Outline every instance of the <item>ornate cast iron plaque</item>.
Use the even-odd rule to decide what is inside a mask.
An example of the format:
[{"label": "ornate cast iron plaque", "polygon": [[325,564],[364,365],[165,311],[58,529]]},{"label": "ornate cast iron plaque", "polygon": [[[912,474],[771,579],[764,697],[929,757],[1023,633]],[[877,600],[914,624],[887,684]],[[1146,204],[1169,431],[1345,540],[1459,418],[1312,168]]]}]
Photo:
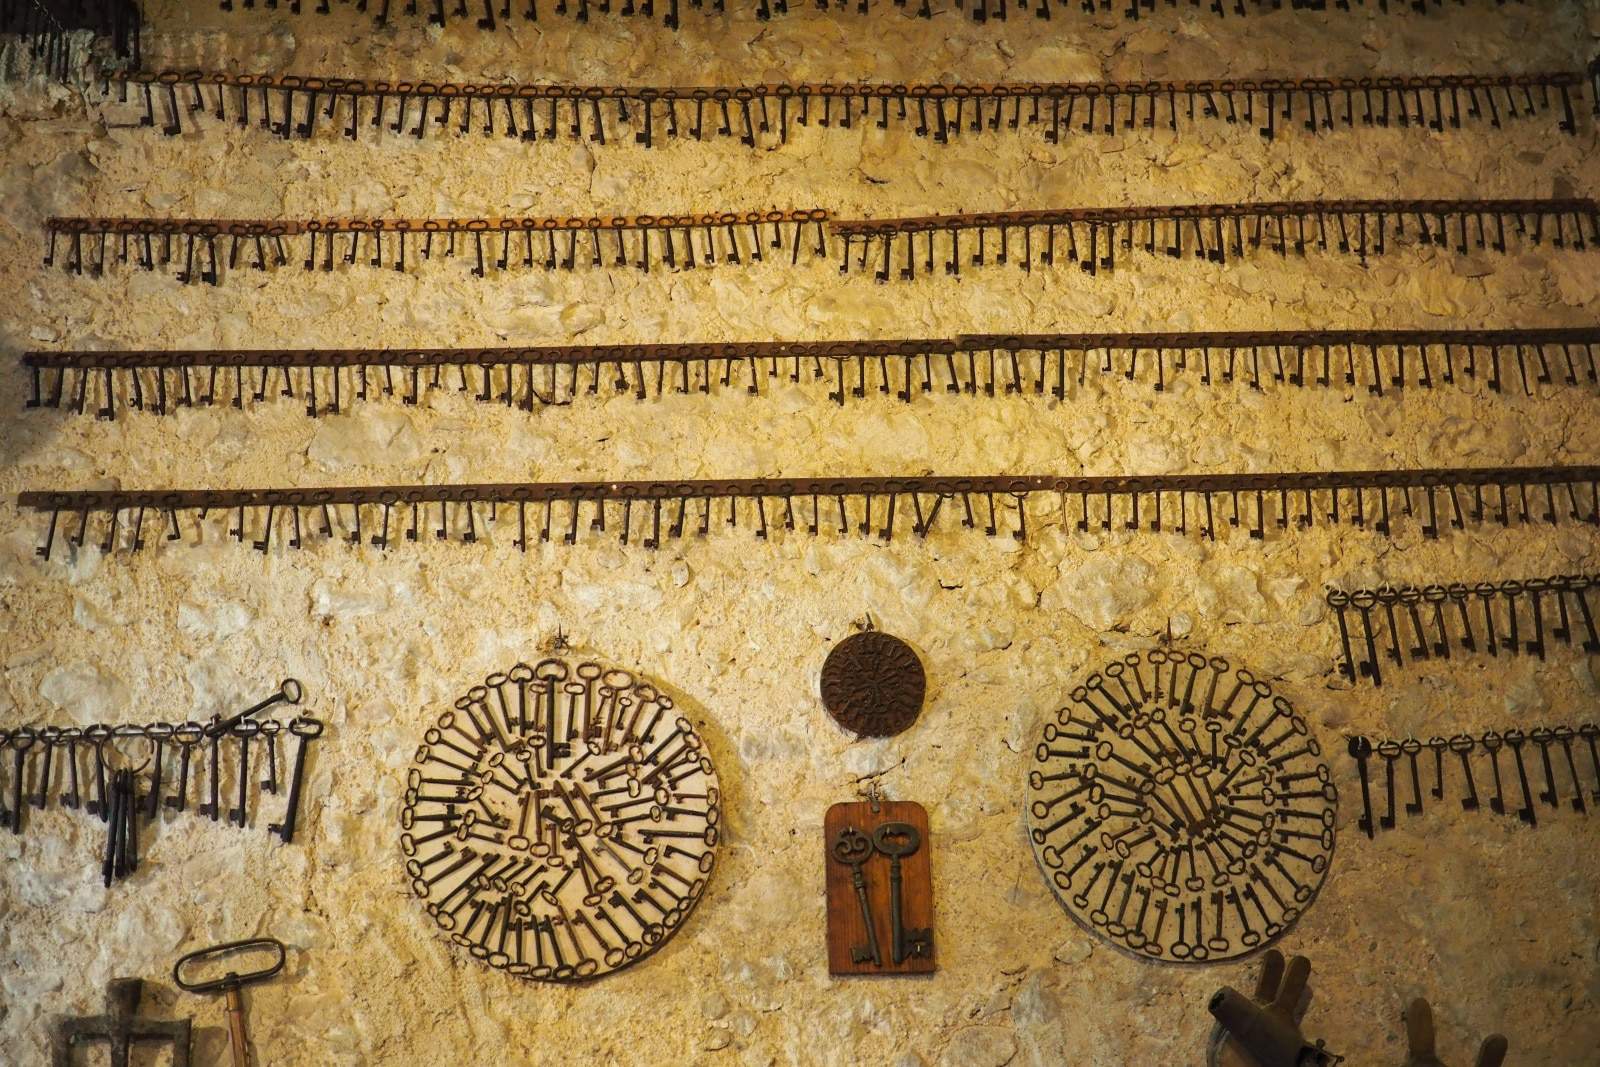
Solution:
[{"label": "ornate cast iron plaque", "polygon": [[1055,896],[1076,922],[1120,948],[1152,958],[1184,962],[1220,961],[1244,955],[1280,936],[1312,901],[1323,879],[1334,849],[1337,793],[1310,728],[1288,703],[1242,667],[1234,671],[1224,658],[1158,649],[1117,659],[1088,678],[1045,726],[1028,782],[1028,826],[1037,860]]},{"label": "ornate cast iron plaque", "polygon": [[401,819],[407,872],[433,920],[474,957],[522,978],[567,982],[580,981],[621,969],[652,953],[676,932],[701,897],[714,862],[721,812],[715,769],[690,721],[677,714],[671,698],[631,672],[593,663],[553,658],[491,675],[460,698],[426,731],[409,770]]},{"label": "ornate cast iron plaque", "polygon": [[915,720],[921,709],[926,689],[924,670],[915,652],[905,641],[880,631],[868,630],[850,636],[831,649],[822,668],[821,695],[828,712],[841,726],[861,736],[888,737],[906,730]]}]

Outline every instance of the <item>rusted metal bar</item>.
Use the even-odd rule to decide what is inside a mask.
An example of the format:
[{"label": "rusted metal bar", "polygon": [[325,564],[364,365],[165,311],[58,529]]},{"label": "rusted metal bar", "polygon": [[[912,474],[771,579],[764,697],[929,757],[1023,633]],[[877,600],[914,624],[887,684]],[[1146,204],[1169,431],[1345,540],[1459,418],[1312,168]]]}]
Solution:
[{"label": "rusted metal bar", "polygon": [[571,270],[580,265],[593,268],[686,269],[723,262],[737,264],[761,262],[768,252],[797,262],[809,228],[815,237],[810,254],[825,256],[827,212],[819,210],[773,211],[704,214],[542,218],[398,219],[339,218],[268,220],[167,218],[53,217],[46,221],[49,246],[44,265],[55,265],[59,240],[67,244],[62,268],[73,274],[103,275],[109,264],[132,262],[141,268],[173,267],[176,281],[220,284],[221,276],[243,265],[258,270],[290,265],[289,239],[305,239],[304,269],[331,272],[336,263],[405,270],[419,259],[463,255],[475,276],[516,267]]},{"label": "rusted metal bar", "polygon": [[1427,537],[1471,524],[1600,523],[1600,465],[1130,476],[935,476],[357,486],[298,489],[29,491],[18,495],[19,506],[50,516],[40,556],[50,558],[62,515],[76,528],[64,539],[83,547],[91,515],[106,517],[102,551],[142,547],[146,520],[170,541],[185,539],[179,513],[192,513],[194,536],[204,540],[206,516],[213,511],[231,516],[228,533],[241,543],[255,531],[254,546],[266,553],[278,528],[291,524],[287,545],[299,547],[307,533],[385,548],[394,539],[416,540],[425,521],[439,537],[475,541],[515,512],[515,547],[527,549],[531,507],[540,539],[576,540],[585,504],[590,530],[618,530],[623,543],[640,534],[645,547],[658,547],[662,537],[709,533],[714,517],[734,527],[742,521],[764,539],[773,525],[816,533],[826,524],[892,539],[898,506],[903,528],[925,537],[940,518],[994,535],[1005,527],[1017,541],[1026,539],[1030,495],[1056,496],[1064,520],[1089,531],[1092,510],[1099,528],[1187,534],[1192,523],[1204,539],[1215,539],[1218,528],[1242,528],[1259,540],[1271,525],[1283,530],[1344,521],[1388,536],[1397,515],[1416,519]]},{"label": "rusted metal bar", "polygon": [[470,83],[171,70],[109,73],[104,83],[107,94],[113,81],[124,104],[132,85],[143,99],[139,125],[177,136],[187,120],[197,127],[208,118],[283,138],[312,138],[320,127],[357,140],[365,131],[423,138],[432,133],[479,133],[531,142],[564,138],[599,144],[634,143],[650,146],[682,139],[736,138],[746,144],[787,142],[794,127],[905,129],[943,144],[970,134],[1038,128],[1051,143],[1073,133],[1106,134],[1161,127],[1173,131],[1207,121],[1254,128],[1267,140],[1296,125],[1310,133],[1337,128],[1412,127],[1440,132],[1478,121],[1497,128],[1507,121],[1552,115],[1564,132],[1576,133],[1575,103],[1598,74],[1591,69],[1524,73],[1314,78],[1259,77],[1189,80],[963,84],[767,83],[739,86],[678,86]]},{"label": "rusted metal bar", "polygon": [[672,394],[737,390],[753,396],[782,383],[820,385],[837,405],[878,392],[908,403],[920,395],[1064,397],[1090,373],[1133,381],[1141,376],[1163,392],[1171,375],[1193,375],[1201,385],[1290,386],[1344,389],[1362,385],[1373,396],[1390,389],[1446,387],[1483,381],[1491,391],[1571,388],[1600,382],[1596,359],[1600,327],[1483,330],[1364,330],[968,335],[939,339],[737,342],[471,348],[27,352],[20,360],[32,378],[27,405],[114,418],[120,408],[167,414],[192,406],[232,405],[300,398],[308,416],[343,412],[353,403],[387,395],[415,405],[427,391],[450,387],[480,401],[531,410],[599,395],[631,395],[640,400]]},{"label": "rusted metal bar", "polygon": [[1509,239],[1578,250],[1600,245],[1600,206],[1590,198],[1471,200],[1323,200],[1052,209],[832,221],[830,230],[844,241],[840,272],[875,269],[876,281],[914,280],[919,272],[959,275],[966,253],[972,266],[1015,264],[1021,269],[1075,262],[1089,275],[1116,269],[1117,252],[1140,251],[1220,263],[1266,247],[1282,256],[1334,249],[1365,260],[1386,251],[1390,240],[1408,238],[1465,255],[1472,250],[1506,253]]}]

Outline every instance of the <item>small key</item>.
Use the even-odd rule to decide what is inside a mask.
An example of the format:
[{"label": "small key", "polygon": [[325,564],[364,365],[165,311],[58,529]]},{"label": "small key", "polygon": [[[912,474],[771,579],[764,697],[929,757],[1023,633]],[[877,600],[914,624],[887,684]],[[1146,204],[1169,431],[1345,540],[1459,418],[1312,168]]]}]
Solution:
[{"label": "small key", "polygon": [[1586,813],[1587,807],[1572,748],[1572,742],[1576,735],[1571,727],[1562,726],[1552,729],[1553,740],[1561,745],[1573,784],[1574,794],[1570,803],[1574,811]]},{"label": "small key", "polygon": [[1498,732],[1490,731],[1482,735],[1480,742],[1491,757],[1496,796],[1490,799],[1490,805],[1491,811],[1497,814],[1505,814],[1502,780],[1498,763],[1498,753],[1503,745],[1503,739]]},{"label": "small key", "polygon": [[278,794],[277,735],[283,731],[283,724],[280,720],[268,719],[260,723],[260,732],[267,754],[267,777],[260,782],[262,791],[274,795]]},{"label": "small key", "polygon": [[1513,751],[1521,789],[1523,794],[1523,805],[1517,814],[1519,819],[1530,826],[1537,826],[1536,814],[1533,804],[1533,799],[1522,756],[1522,748],[1527,740],[1527,735],[1522,730],[1507,730],[1504,735],[1504,741]]},{"label": "small key", "polygon": [[146,728],[147,737],[153,742],[154,752],[152,759],[152,777],[151,786],[146,803],[146,815],[148,819],[154,820],[159,813],[161,798],[161,785],[165,744],[171,739],[175,729],[171,724],[153,723]]},{"label": "small key", "polygon": [[58,799],[61,805],[75,810],[81,806],[79,771],[76,751],[81,732],[77,727],[70,727],[62,730],[61,735],[67,746],[67,754],[66,759],[70,785],[68,791],[60,795]]},{"label": "small key", "polygon": [[1361,590],[1351,595],[1350,603],[1360,613],[1362,624],[1365,649],[1365,658],[1358,668],[1360,675],[1371,678],[1374,685],[1382,685],[1381,672],[1377,652],[1372,617],[1372,611],[1377,602],[1375,594],[1369,590]]},{"label": "small key", "polygon": [[901,863],[904,857],[915,854],[921,844],[920,833],[910,823],[890,822],[878,826],[873,833],[873,844],[880,853],[890,858],[890,886],[892,937],[892,959],[895,964],[901,964],[906,957],[906,931],[903,924],[902,877]]},{"label": "small key", "polygon": [[1515,655],[1523,653],[1523,646],[1520,637],[1518,603],[1524,589],[1523,583],[1515,580],[1508,580],[1501,583],[1499,589],[1506,602],[1508,620],[1507,631],[1501,638],[1501,647]]},{"label": "small key", "polygon": [[13,833],[20,834],[24,796],[25,763],[27,750],[34,744],[37,736],[34,730],[28,727],[19,727],[12,733],[11,742],[14,752],[12,790],[10,805],[11,829]]},{"label": "small key", "polygon": [[1462,799],[1461,803],[1464,810],[1472,811],[1481,807],[1470,765],[1469,756],[1476,744],[1472,737],[1463,734],[1453,736],[1448,742],[1450,750],[1459,756],[1467,786],[1467,796]]},{"label": "small key", "polygon": [[1545,787],[1539,794],[1539,799],[1550,807],[1560,807],[1549,748],[1555,741],[1553,731],[1545,727],[1539,727],[1529,731],[1528,738],[1539,747],[1542,766],[1545,778]]},{"label": "small key", "polygon": [[125,873],[135,872],[138,867],[138,818],[139,798],[137,792],[137,776],[131,771],[123,771],[125,796],[123,810],[125,822],[124,831],[126,847],[125,866]]},{"label": "small key", "polygon": [[1340,590],[1329,590],[1326,596],[1326,602],[1336,611],[1336,619],[1340,637],[1343,656],[1339,664],[1339,670],[1347,679],[1354,681],[1357,677],[1346,614],[1351,600],[1348,594]]},{"label": "small key", "polygon": [[52,764],[53,750],[59,743],[61,731],[54,727],[44,727],[38,731],[38,740],[44,747],[38,791],[31,801],[34,807],[43,810],[50,800],[49,787]]},{"label": "small key", "polygon": [[243,720],[233,726],[233,735],[239,739],[238,797],[236,806],[229,811],[229,821],[242,828],[246,825],[250,779],[249,756],[251,742],[260,734],[260,724],[251,720]]},{"label": "small key", "polygon": [[95,724],[83,729],[83,737],[93,744],[96,794],[95,798],[86,802],[85,809],[90,815],[97,815],[104,823],[110,820],[109,800],[106,787],[106,764],[104,754],[104,747],[112,733],[110,727],[103,724]]},{"label": "small key", "polygon": [[1590,723],[1581,725],[1577,730],[1577,736],[1585,741],[1589,747],[1597,784],[1592,793],[1592,798],[1600,802],[1600,749],[1597,749],[1597,739],[1600,739],[1600,725]]},{"label": "small key", "polygon": [[278,833],[284,845],[291,842],[296,828],[300,793],[308,744],[313,739],[321,735],[324,727],[323,721],[307,716],[300,716],[289,722],[288,731],[298,738],[294,761],[291,773],[290,786],[285,817],[282,822],[269,824],[269,832]]},{"label": "small key", "polygon": [[1357,760],[1362,792],[1363,812],[1358,821],[1359,828],[1371,839],[1375,834],[1370,794],[1368,761],[1372,754],[1372,745],[1368,738],[1359,735],[1350,738],[1348,742],[1348,753]]},{"label": "small key", "polygon": [[1533,622],[1535,633],[1533,639],[1525,643],[1525,650],[1542,661],[1546,658],[1542,602],[1542,597],[1549,587],[1549,581],[1535,578],[1526,580],[1523,586],[1531,605]]},{"label": "small key", "polygon": [[187,786],[193,749],[204,737],[203,729],[198,723],[186,722],[178,725],[174,730],[173,740],[180,748],[179,771],[178,783],[175,793],[165,799],[164,804],[167,808],[179,811],[184,811],[186,806]]},{"label": "small key", "polygon": [[207,733],[210,742],[209,765],[209,798],[198,806],[198,814],[208,817],[214,822],[220,820],[220,735],[211,733],[209,727]]},{"label": "small key", "polygon": [[[117,848],[121,835],[123,820],[119,817],[107,819],[107,841],[102,866],[103,885],[108,888],[117,875],[116,866]],[[114,790],[109,802],[110,807],[114,809],[120,805],[120,790]],[[107,814],[121,815],[120,810]]]},{"label": "small key", "polygon": [[1422,749],[1422,743],[1415,738],[1409,737],[1401,743],[1401,751],[1408,757],[1413,799],[1405,804],[1405,810],[1408,815],[1420,814],[1423,810],[1418,763],[1418,756]]},{"label": "small key", "polygon": [[1386,811],[1379,819],[1379,826],[1384,829],[1393,829],[1396,824],[1395,775],[1394,766],[1401,753],[1400,745],[1392,740],[1386,740],[1377,745],[1377,753],[1385,761]]},{"label": "small key", "polygon": [[1448,747],[1448,743],[1446,739],[1437,735],[1429,738],[1426,746],[1432,751],[1435,757],[1435,781],[1430,790],[1431,795],[1436,799],[1443,799],[1444,794],[1443,779],[1443,762],[1444,754]]},{"label": "small key", "polygon": [[852,962],[858,964],[871,960],[875,966],[883,966],[869,902],[867,883],[862,867],[873,851],[873,841],[853,826],[840,830],[829,847],[835,861],[850,867],[852,871],[852,883],[858,902],[867,938],[866,947],[853,946],[851,950]]},{"label": "small key", "polygon": [[1411,657],[1420,660],[1428,660],[1431,654],[1428,640],[1419,610],[1422,598],[1420,589],[1406,588],[1399,591],[1397,599],[1406,608],[1417,642],[1410,650]]}]

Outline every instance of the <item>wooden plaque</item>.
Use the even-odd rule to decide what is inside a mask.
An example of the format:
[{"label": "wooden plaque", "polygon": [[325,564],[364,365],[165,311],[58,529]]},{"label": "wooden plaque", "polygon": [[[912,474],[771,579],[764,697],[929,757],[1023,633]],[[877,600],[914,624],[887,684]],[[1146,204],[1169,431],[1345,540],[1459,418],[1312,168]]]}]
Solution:
[{"label": "wooden plaque", "polygon": [[[931,973],[937,969],[933,929],[930,841],[927,813],[919,803],[880,801],[876,813],[869,802],[841,803],[831,806],[825,815],[823,845],[827,900],[827,948],[831,975],[908,974]],[[891,887],[892,859],[872,843],[878,828],[895,823],[909,825],[919,838],[917,849],[901,858],[901,908],[903,928],[907,931],[905,957],[898,963],[894,962]],[[836,846],[849,855],[850,849],[838,845],[842,836],[860,852],[863,837],[870,846],[862,857],[861,868],[881,965],[871,959],[866,925],[854,883],[853,867],[835,856]],[[891,832],[884,835],[884,848],[905,848],[908,837]]]}]

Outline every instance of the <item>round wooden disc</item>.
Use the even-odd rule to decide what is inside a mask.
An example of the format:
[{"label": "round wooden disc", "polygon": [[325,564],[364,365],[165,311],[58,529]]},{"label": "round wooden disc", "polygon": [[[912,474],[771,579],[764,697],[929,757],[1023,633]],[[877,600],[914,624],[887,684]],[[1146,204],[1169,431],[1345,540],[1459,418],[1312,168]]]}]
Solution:
[{"label": "round wooden disc", "polygon": [[828,712],[843,727],[861,736],[886,737],[901,733],[913,723],[921,710],[926,686],[924,670],[914,650],[903,640],[882,632],[869,630],[847,637],[829,652],[821,673],[821,697]]}]

